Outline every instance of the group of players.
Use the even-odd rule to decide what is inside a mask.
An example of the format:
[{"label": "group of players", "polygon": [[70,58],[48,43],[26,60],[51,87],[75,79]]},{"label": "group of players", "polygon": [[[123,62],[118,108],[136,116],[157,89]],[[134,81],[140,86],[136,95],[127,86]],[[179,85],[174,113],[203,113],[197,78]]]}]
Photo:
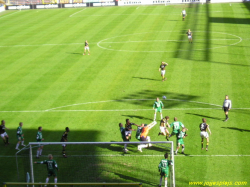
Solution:
[{"label": "group of players", "polygon": [[[122,123],[119,123],[120,130],[123,141],[128,143],[131,139],[132,131],[136,131],[136,139],[137,139],[143,143],[139,144],[137,148],[141,153],[143,148],[150,147],[152,146],[150,137],[148,136],[149,130],[157,124],[156,119],[156,113],[159,112],[161,117],[160,126],[160,131],[158,134],[158,136],[162,135],[166,137],[167,141],[173,136],[176,136],[177,140],[177,145],[175,153],[176,155],[181,145],[182,147],[182,154],[184,154],[185,145],[184,144],[184,139],[187,135],[186,132],[188,129],[184,126],[182,122],[178,121],[177,117],[174,117],[174,121],[170,124],[168,123],[169,119],[169,116],[162,117],[162,110],[164,107],[164,103],[157,98],[153,105],[154,113],[154,121],[148,125],[144,124],[138,125],[134,123],[131,123],[129,119],[126,119],[125,128],[124,128]],[[165,177],[165,187],[167,187],[167,180],[169,173],[169,166],[173,164],[170,158],[169,160],[167,152],[164,156],[166,159],[162,159],[158,167],[160,174],[160,182],[159,186],[163,185],[162,184],[162,178]],[[202,123],[199,125],[201,141],[201,149],[204,149],[203,143],[204,145],[204,139],[206,139],[206,151],[208,151],[209,139],[209,134],[212,134],[208,124],[206,123],[206,119],[202,117]],[[223,103],[223,109],[225,113],[225,118],[224,122],[228,120],[228,113],[232,106],[232,103],[227,94]],[[128,151],[126,143],[124,145],[124,152],[127,153]],[[171,135],[167,128],[173,128]],[[132,129],[132,125],[137,126],[137,131],[136,129]],[[162,61],[162,65],[166,65],[166,63]],[[166,99],[165,95],[163,98]]]}]

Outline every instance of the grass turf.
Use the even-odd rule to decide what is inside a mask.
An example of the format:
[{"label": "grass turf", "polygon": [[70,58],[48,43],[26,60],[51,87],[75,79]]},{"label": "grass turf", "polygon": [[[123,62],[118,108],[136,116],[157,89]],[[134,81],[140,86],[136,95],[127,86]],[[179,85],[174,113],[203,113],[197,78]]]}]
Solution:
[{"label": "grass turf", "polygon": [[[249,110],[250,77],[249,42],[250,21],[249,16],[250,4],[236,3],[231,6],[224,4],[200,4],[160,6],[118,7],[75,9],[63,9],[16,11],[7,11],[0,14],[1,33],[0,38],[0,74],[1,101],[0,106],[1,118],[5,120],[11,144],[7,147],[1,145],[1,169],[0,182],[7,181],[17,181],[15,160],[14,156],[16,140],[15,135],[17,126],[20,121],[24,122],[25,143],[35,141],[36,128],[43,125],[45,141],[59,141],[65,127],[69,126],[71,130],[68,141],[122,141],[117,123],[124,122],[127,117],[136,123],[151,123],[153,116],[152,106],[155,98],[166,95],[164,115],[170,116],[171,121],[175,115],[187,126],[189,135],[185,140],[187,157],[175,157],[176,177],[176,186],[188,186],[189,182],[206,181],[245,181],[249,183],[249,163],[248,135],[250,130],[247,125]],[[208,152],[201,151],[198,125],[202,117],[206,117],[210,126],[212,133]],[[233,103],[233,109],[229,113],[229,122],[223,123],[224,114],[220,107],[227,93]],[[156,185],[158,181],[157,165],[161,158],[156,157],[155,165],[142,172],[145,176],[155,174],[154,182],[146,180],[142,181],[149,185]],[[158,70],[161,61],[165,61],[169,64],[166,75],[168,81],[162,82]],[[131,178],[127,171],[121,171],[118,176],[118,181],[139,182],[141,178]],[[91,55],[82,56],[84,43],[87,38],[90,44]],[[150,131],[151,140],[165,140],[157,135],[159,130],[157,126]],[[185,33],[190,28],[193,32],[193,43],[189,44]],[[184,7],[188,15],[185,21],[181,20],[180,12]],[[133,147],[129,154],[141,155]],[[122,148],[116,148],[113,152],[118,154]],[[139,161],[136,165],[146,165],[145,162]],[[210,155],[205,157],[191,155]],[[242,157],[227,155],[243,155]],[[63,160],[58,164],[63,166]],[[144,149],[145,154],[150,150]]]}]

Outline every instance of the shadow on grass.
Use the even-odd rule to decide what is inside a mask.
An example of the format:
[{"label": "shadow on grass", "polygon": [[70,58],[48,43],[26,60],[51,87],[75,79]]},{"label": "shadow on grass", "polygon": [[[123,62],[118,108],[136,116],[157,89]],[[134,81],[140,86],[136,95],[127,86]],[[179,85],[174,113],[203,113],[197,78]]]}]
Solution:
[{"label": "shadow on grass", "polygon": [[[120,115],[128,118],[133,118],[131,119],[135,118],[145,120],[153,120],[153,115],[152,116],[152,118],[148,118],[143,116],[135,115]],[[154,112],[152,108],[152,113]],[[140,125],[139,123],[138,125]]]},{"label": "shadow on grass", "polygon": [[144,77],[133,77],[131,78],[135,78],[143,80],[147,80],[158,81],[163,81],[160,79],[155,79]]},{"label": "shadow on grass", "polygon": [[154,106],[153,105],[157,97],[159,97],[161,101],[161,97],[166,95],[167,99],[166,100],[162,100],[162,101],[164,104],[164,108],[171,108],[175,106],[186,104],[188,103],[189,106],[200,107],[201,107],[202,104],[197,103],[193,102],[189,102],[189,101],[193,101],[200,97],[199,96],[193,95],[179,94],[177,93],[151,90],[142,90],[140,91],[128,94],[128,95],[116,100],[116,102],[119,102],[131,104],[135,105],[149,107],[150,105],[150,108]]},{"label": "shadow on grass", "polygon": [[213,117],[211,116],[204,115],[193,113],[185,113],[187,114],[197,116],[204,118],[207,118],[216,120],[220,120],[221,121],[222,120],[223,122],[224,118]]},{"label": "shadow on grass", "polygon": [[238,128],[236,127],[220,127],[225,129],[236,130],[242,132],[250,132],[250,130]]}]

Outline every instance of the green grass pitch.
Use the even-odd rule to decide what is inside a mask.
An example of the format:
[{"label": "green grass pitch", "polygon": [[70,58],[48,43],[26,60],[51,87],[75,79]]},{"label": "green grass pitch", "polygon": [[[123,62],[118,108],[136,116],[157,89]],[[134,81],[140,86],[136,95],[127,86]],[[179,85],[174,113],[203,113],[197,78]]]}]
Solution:
[{"label": "green grass pitch", "polygon": [[[0,144],[0,182],[18,182],[15,161],[16,129],[22,120],[26,143],[35,141],[37,126],[42,126],[45,141],[59,141],[66,126],[70,127],[69,141],[122,141],[118,126],[119,122],[125,123],[126,117],[136,124],[149,123],[153,120],[152,104],[157,97],[167,96],[163,115],[169,115],[171,123],[176,116],[189,129],[188,136],[185,140],[185,157],[180,154],[175,157],[176,186],[191,186],[188,182],[214,182],[227,181],[232,183],[245,181],[250,185],[249,173],[250,163],[249,137],[250,133],[249,121],[250,107],[249,103],[250,87],[250,34],[250,4],[242,3],[223,4],[189,4],[185,5],[112,7],[7,11],[0,13],[0,120],[5,119],[11,144],[5,147],[3,143]],[[159,175],[157,169],[158,163],[162,157],[153,157],[150,167],[144,160],[136,161],[131,157],[117,173],[106,174],[107,178],[113,178],[119,182],[142,182],[147,186],[158,186]],[[200,146],[199,125],[203,116],[206,118],[212,132],[210,137],[209,152],[201,151]],[[233,108],[229,113],[229,121],[223,122],[225,117],[221,107],[226,93],[232,101]],[[166,74],[167,80],[162,83],[159,70],[161,60],[167,62]],[[158,137],[158,124],[150,132],[151,141],[164,141],[164,137]],[[140,154],[134,147],[130,147],[129,155],[147,154],[154,151],[146,148]],[[85,39],[90,43],[91,55],[82,56]],[[189,28],[193,33],[193,43],[188,43],[186,32]],[[110,153],[121,154],[122,146],[116,146]],[[187,12],[186,20],[182,21],[181,12],[184,7]],[[63,167],[65,160],[58,157],[58,165]],[[130,174],[136,171],[141,173],[142,178]],[[45,182],[46,170],[40,182]],[[63,176],[59,176],[58,181],[66,180]],[[131,140],[136,141],[133,134]],[[81,162],[82,169],[86,166]],[[164,154],[158,150],[157,154]],[[100,147],[104,152],[105,148]]]}]

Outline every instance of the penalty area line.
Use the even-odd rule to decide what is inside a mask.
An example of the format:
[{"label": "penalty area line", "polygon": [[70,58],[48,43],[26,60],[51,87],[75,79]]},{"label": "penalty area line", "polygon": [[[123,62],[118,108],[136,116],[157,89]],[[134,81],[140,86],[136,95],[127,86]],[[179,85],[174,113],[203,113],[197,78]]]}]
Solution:
[{"label": "penalty area line", "polygon": [[78,13],[79,13],[86,9],[86,8],[83,9],[75,13],[70,15],[69,17],[71,17]]}]

